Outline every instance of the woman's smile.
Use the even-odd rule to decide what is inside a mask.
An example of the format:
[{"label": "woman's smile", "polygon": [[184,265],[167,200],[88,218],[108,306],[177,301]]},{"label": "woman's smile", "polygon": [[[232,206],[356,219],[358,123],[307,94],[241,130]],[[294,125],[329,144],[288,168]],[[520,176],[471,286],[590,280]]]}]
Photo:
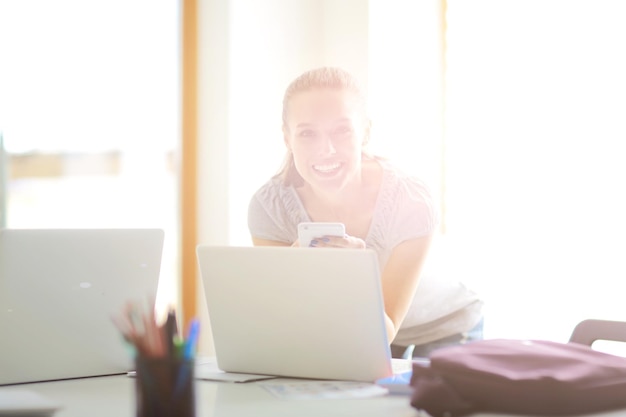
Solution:
[{"label": "woman's smile", "polygon": [[321,174],[326,175],[330,175],[334,174],[340,170],[343,165],[342,163],[336,162],[334,163],[333,163],[316,164],[312,166],[314,170],[315,171]]}]

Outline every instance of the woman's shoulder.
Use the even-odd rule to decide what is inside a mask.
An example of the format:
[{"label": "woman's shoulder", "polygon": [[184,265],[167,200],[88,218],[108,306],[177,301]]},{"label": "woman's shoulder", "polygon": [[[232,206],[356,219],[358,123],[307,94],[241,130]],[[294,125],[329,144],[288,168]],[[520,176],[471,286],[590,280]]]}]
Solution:
[{"label": "woman's shoulder", "polygon": [[253,195],[253,199],[262,201],[266,201],[271,200],[287,192],[287,188],[284,184],[284,182],[279,176],[274,176],[268,180],[257,189]]},{"label": "woman's shoulder", "polygon": [[376,161],[379,163],[383,170],[383,187],[387,189],[388,193],[398,198],[409,198],[410,200],[421,201],[425,200],[429,202],[432,200],[430,187],[420,178],[414,174],[410,174],[395,164],[391,160],[381,157],[376,157]]},{"label": "woman's shoulder", "polygon": [[302,212],[299,201],[292,187],[285,185],[281,178],[277,177],[273,177],[258,188],[251,198],[248,209],[248,226],[252,235],[256,237],[271,240],[286,242],[293,242],[297,236],[296,225],[302,221]]},{"label": "woman's shoulder", "polygon": [[269,179],[254,192],[249,204],[249,209],[253,211],[260,210],[272,213],[278,215],[286,210],[291,211],[298,208],[298,202],[294,192],[293,187],[285,185],[283,180],[280,177],[276,176]]},{"label": "woman's shoulder", "polygon": [[421,237],[433,233],[438,222],[438,214],[435,201],[426,183],[416,176],[408,174],[385,158],[379,161],[384,171],[383,180],[379,197],[379,204],[377,212],[377,229],[380,233],[390,237],[393,245],[408,239]]},{"label": "woman's shoulder", "polygon": [[275,218],[282,218],[295,219],[299,220],[302,215],[301,204],[293,187],[285,184],[281,177],[276,176],[271,178],[259,187],[253,195],[249,204],[249,212],[253,215],[260,212]]}]

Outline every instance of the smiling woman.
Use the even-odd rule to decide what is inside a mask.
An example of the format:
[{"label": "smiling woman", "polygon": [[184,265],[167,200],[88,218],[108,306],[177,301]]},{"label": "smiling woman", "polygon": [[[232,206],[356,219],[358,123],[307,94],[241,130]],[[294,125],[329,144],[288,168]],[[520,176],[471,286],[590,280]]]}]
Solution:
[{"label": "smiling woman", "polygon": [[339,222],[345,225],[346,236],[320,236],[314,247],[351,248],[369,248],[376,251],[380,264],[387,332],[395,356],[405,355],[408,346],[419,345],[414,351],[415,356],[426,356],[430,351],[443,345],[461,343],[480,336],[481,302],[477,296],[459,283],[448,283],[434,280],[421,274],[438,222],[438,214],[428,189],[420,179],[406,175],[386,159],[367,152],[370,123],[366,113],[365,99],[355,79],[344,70],[334,67],[323,67],[305,72],[288,86],[283,102],[283,134],[287,155],[283,169],[257,191],[250,202],[248,223],[254,245],[298,246],[297,225],[303,222]]}]

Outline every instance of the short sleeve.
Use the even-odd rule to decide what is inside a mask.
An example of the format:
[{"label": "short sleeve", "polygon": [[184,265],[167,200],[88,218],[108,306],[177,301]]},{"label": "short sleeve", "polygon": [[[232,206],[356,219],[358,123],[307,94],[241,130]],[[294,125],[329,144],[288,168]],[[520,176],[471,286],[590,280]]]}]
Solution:
[{"label": "short sleeve", "polygon": [[293,189],[283,186],[279,179],[273,179],[264,185],[254,194],[249,203],[248,212],[248,226],[251,236],[262,239],[277,241],[292,244],[297,238],[297,224],[301,222],[303,217],[303,211],[299,202],[295,197]]},{"label": "short sleeve", "polygon": [[425,184],[416,178],[408,177],[399,177],[398,191],[394,203],[395,209],[395,215],[390,217],[390,222],[391,240],[397,244],[410,239],[419,238],[431,235],[435,232],[439,219],[432,196]]},{"label": "short sleeve", "polygon": [[434,233],[438,223],[438,215],[430,192],[425,184],[416,177],[409,176],[389,165],[384,164],[385,170],[379,201],[379,206],[372,224],[368,244],[380,251],[381,264],[384,265],[393,248],[404,241],[424,237]]}]

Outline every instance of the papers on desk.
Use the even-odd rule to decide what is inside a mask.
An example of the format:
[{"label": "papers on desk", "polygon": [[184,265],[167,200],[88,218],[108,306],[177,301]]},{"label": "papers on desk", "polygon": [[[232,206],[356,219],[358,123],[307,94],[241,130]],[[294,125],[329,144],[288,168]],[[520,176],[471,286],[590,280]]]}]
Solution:
[{"label": "papers on desk", "polygon": [[272,379],[277,378],[273,376],[252,374],[234,373],[225,372],[218,370],[212,370],[201,367],[197,367],[195,373],[195,379],[200,380],[224,382],[229,382],[242,383],[249,382]]},{"label": "papers on desk", "polygon": [[[236,373],[220,371],[214,359],[199,358],[195,368],[195,378],[199,380],[241,383],[259,381],[261,386],[279,399],[323,399],[364,398],[380,396],[391,394],[408,394],[412,392],[409,384],[411,373],[411,361],[394,362],[394,369],[397,373],[392,377],[379,380],[374,384],[369,383],[346,381],[304,380],[300,379],[294,380],[265,375]],[[265,381],[274,378],[278,381]],[[132,371],[129,376],[134,376]]]},{"label": "papers on desk", "polygon": [[412,360],[392,359],[392,366],[395,374],[389,378],[380,379],[373,384],[369,383],[346,381],[295,380],[291,381],[282,380],[259,383],[268,391],[278,398],[283,399],[321,399],[364,398],[380,396],[389,394],[398,395],[410,395],[412,391],[410,380],[412,372]]},{"label": "papers on desk", "polygon": [[57,410],[61,408],[61,405],[50,400],[34,392],[22,389],[9,389],[0,391],[0,416],[14,416],[18,415],[24,417],[32,416],[43,417],[52,416]]},{"label": "papers on desk", "polygon": [[[394,359],[392,363],[395,376],[379,380],[374,384],[349,381],[301,380],[289,380],[284,378],[274,381],[260,383],[263,387],[275,396],[281,399],[309,399],[332,398],[362,398],[379,396],[389,394],[409,395],[412,391],[409,383],[411,375],[412,365],[412,360],[400,360]],[[229,373],[219,370],[214,358],[199,358],[195,370],[195,378],[201,380],[242,383],[246,382],[261,381],[279,378],[272,376],[251,374]]]},{"label": "papers on desk", "polygon": [[274,376],[252,374],[236,373],[224,372],[217,367],[215,360],[211,359],[205,359],[199,358],[194,371],[195,373],[195,379],[202,380],[211,381],[230,382],[241,383],[272,379],[277,378]]},{"label": "papers on desk", "polygon": [[388,389],[378,385],[369,383],[345,381],[310,381],[294,381],[266,382],[259,384],[279,399],[293,400],[304,399],[339,399],[364,398],[382,396],[388,394]]}]

